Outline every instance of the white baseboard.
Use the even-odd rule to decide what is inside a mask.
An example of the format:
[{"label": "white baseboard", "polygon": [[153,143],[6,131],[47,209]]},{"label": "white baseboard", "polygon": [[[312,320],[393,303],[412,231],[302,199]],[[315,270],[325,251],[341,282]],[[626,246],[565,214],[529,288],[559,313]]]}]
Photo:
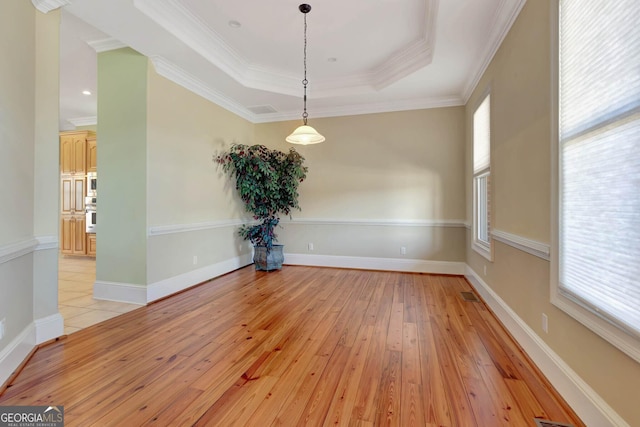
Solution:
[{"label": "white baseboard", "polygon": [[466,263],[462,262],[432,261],[412,259],[402,259],[363,257],[342,256],[316,255],[286,253],[284,263],[291,265],[297,265],[331,267],[362,269],[377,270],[442,274],[464,275]]},{"label": "white baseboard", "polygon": [[153,283],[147,286],[146,303],[151,302],[181,291],[197,284],[230,272],[243,267],[252,263],[252,254],[245,254],[214,264]]},{"label": "white baseboard", "polygon": [[610,427],[629,427],[628,423],[621,417],[544,342],[482,279],[477,273],[467,266],[465,276],[518,343],[577,414],[587,426]]},{"label": "white baseboard", "polygon": [[149,303],[181,291],[195,285],[243,267],[252,263],[252,254],[246,254],[241,256],[236,257],[211,265],[162,280],[145,286],[133,284],[99,281],[94,282],[94,298],[104,300],[131,303],[141,305],[145,305]]},{"label": "white baseboard", "polygon": [[64,333],[64,320],[60,312],[43,318],[34,320],[35,330],[35,345],[54,339],[63,335]]},{"label": "white baseboard", "polygon": [[93,297],[96,299],[113,301],[144,305],[147,303],[147,290],[145,286],[141,285],[124,283],[100,281],[95,281],[93,288]]},{"label": "white baseboard", "polygon": [[0,385],[4,384],[29,355],[35,346],[36,340],[36,335],[34,323],[32,323],[26,328],[0,352]]}]

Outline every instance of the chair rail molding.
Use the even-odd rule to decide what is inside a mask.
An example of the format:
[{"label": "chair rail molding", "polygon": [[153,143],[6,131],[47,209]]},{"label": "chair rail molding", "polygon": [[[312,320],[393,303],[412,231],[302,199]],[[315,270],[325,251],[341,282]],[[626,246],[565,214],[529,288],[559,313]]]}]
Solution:
[{"label": "chair rail molding", "polygon": [[19,257],[27,254],[32,253],[38,244],[38,242],[35,238],[31,237],[19,241],[4,245],[0,245],[0,264],[7,262]]},{"label": "chair rail molding", "polygon": [[376,226],[397,226],[420,227],[465,227],[464,220],[457,219],[449,220],[445,219],[441,220],[424,220],[402,219],[350,219],[328,218],[299,218],[285,219],[283,218],[280,223],[285,224],[316,225],[331,225]]},{"label": "chair rail molding", "polygon": [[153,226],[148,228],[148,236],[155,236],[169,234],[188,232],[202,230],[222,228],[258,223],[258,222],[251,219],[228,219],[226,220],[211,221],[198,223],[180,224]]},{"label": "chair rail molding", "polygon": [[550,246],[551,245],[536,241],[503,231],[495,229],[491,231],[492,237],[496,240],[520,250],[521,250],[550,262]]}]

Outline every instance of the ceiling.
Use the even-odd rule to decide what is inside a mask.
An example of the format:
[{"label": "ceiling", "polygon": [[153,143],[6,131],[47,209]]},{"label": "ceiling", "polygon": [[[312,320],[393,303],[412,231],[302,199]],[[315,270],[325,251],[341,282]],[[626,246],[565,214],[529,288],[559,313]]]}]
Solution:
[{"label": "ceiling", "polygon": [[[61,130],[96,122],[96,52],[128,46],[149,57],[158,73],[227,109],[255,123],[301,118],[302,99],[304,15],[298,10],[299,0],[258,1],[198,0],[63,0],[64,6],[61,17],[61,77],[60,100]],[[313,118],[459,105],[466,102],[477,82],[526,0],[324,0],[311,4],[312,10],[307,16],[308,109],[310,122]],[[90,90],[92,95],[82,95],[83,90]]]}]

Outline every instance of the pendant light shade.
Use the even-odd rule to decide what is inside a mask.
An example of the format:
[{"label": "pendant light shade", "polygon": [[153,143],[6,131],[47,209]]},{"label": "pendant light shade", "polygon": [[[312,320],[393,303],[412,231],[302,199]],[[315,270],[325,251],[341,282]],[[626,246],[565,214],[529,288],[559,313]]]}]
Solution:
[{"label": "pendant light shade", "polygon": [[325,141],[325,137],[318,133],[313,127],[306,125],[302,125],[295,129],[292,134],[287,137],[286,141],[293,144],[307,145],[320,143]]},{"label": "pendant light shade", "polygon": [[311,6],[307,4],[301,4],[299,7],[300,12],[302,12],[304,16],[304,78],[302,82],[304,89],[304,95],[303,100],[304,104],[304,108],[302,116],[303,120],[303,125],[295,129],[292,134],[287,137],[286,141],[293,144],[307,145],[320,143],[325,141],[325,137],[320,134],[312,127],[307,125],[307,120],[308,116],[306,104],[307,100],[307,86],[308,82],[307,77],[307,26],[306,15],[311,11]]}]

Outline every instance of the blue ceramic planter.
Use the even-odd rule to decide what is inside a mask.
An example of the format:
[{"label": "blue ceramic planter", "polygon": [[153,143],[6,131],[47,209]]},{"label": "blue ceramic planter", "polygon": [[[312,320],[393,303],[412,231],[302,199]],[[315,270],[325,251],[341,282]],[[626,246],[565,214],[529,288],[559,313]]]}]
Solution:
[{"label": "blue ceramic planter", "polygon": [[267,252],[267,248],[263,246],[254,246],[254,259],[255,269],[263,271],[280,270],[284,260],[283,249],[284,245],[276,245],[274,244],[271,250]]}]

